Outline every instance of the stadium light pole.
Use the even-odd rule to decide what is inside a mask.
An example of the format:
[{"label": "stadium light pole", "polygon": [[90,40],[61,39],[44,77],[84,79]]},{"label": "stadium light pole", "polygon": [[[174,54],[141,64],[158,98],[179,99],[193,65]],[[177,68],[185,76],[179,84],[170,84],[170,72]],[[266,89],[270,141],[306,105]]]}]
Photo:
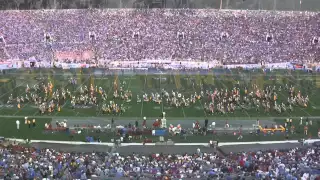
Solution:
[{"label": "stadium light pole", "polygon": [[220,11],[222,8],[222,0],[220,0]]},{"label": "stadium light pole", "polygon": [[301,11],[302,1],[303,0],[300,0],[299,11]]}]

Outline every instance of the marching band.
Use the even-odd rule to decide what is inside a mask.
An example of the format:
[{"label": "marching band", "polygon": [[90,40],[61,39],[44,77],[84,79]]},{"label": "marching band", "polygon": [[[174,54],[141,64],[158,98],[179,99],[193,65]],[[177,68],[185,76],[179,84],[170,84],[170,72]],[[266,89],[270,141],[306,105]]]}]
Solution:
[{"label": "marching band", "polygon": [[[234,113],[237,109],[242,110],[253,108],[257,111],[263,109],[264,113],[268,113],[272,111],[279,113],[289,111],[293,111],[293,107],[307,107],[309,102],[308,95],[304,95],[293,86],[285,85],[284,87],[268,86],[263,89],[258,88],[254,83],[250,88],[245,87],[241,89],[237,83],[232,89],[223,89],[205,90],[202,88],[200,92],[183,93],[178,91],[168,91],[162,88],[159,92],[143,93],[140,99],[140,94],[136,94],[136,103],[149,103],[153,102],[158,104],[162,103],[175,108],[193,106],[199,101],[203,103],[204,110],[209,114],[219,114]],[[79,106],[95,106],[99,108],[103,114],[121,114],[126,112],[127,108],[124,104],[132,102],[133,93],[129,90],[122,87],[114,88],[113,97],[109,98],[106,90],[101,87],[90,85],[90,89],[86,86],[80,86],[78,90],[72,92],[68,89],[60,88],[54,89],[53,83],[49,82],[47,84],[35,85],[31,88],[27,84],[25,96],[19,96],[15,97],[11,94],[7,102],[9,104],[16,104],[18,108],[21,108],[21,104],[28,103],[32,103],[38,107],[40,114],[51,113],[55,111],[60,112],[63,104],[65,105],[67,101],[70,101],[71,107],[75,108]],[[287,97],[287,101],[279,101],[279,96]],[[286,90],[289,95],[284,95]]]}]

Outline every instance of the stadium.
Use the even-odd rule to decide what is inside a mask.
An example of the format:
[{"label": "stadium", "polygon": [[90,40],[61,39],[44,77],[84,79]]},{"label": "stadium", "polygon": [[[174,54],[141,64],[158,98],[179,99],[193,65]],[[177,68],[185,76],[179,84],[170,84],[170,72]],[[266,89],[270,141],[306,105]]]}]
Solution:
[{"label": "stadium", "polygon": [[320,174],[319,158],[320,126],[320,29],[320,3],[312,0],[263,1],[259,0],[179,1],[167,0],[157,1],[101,0],[81,1],[73,0],[67,3],[62,1],[32,0],[21,2],[1,2],[0,21],[0,129],[1,143],[0,177],[6,179],[217,179],[318,179]]}]

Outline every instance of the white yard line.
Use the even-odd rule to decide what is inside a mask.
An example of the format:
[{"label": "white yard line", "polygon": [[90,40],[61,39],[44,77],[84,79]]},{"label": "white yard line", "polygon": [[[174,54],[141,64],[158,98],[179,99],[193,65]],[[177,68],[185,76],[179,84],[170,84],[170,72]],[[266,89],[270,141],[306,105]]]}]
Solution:
[{"label": "white yard line", "polygon": [[[81,85],[77,87],[74,93],[78,91],[87,81],[88,83],[88,79],[89,80],[91,76],[89,75],[87,79],[82,83],[81,84]],[[67,105],[68,100],[64,101],[66,102],[61,106],[61,110],[64,106],[65,108],[66,103]],[[57,111],[53,116],[53,117],[57,115],[58,113]],[[78,111],[76,116],[80,113]],[[68,83],[65,87],[64,85],[64,88],[68,85]]]},{"label": "white yard line", "polygon": [[[7,96],[8,92],[9,93],[13,94],[14,90],[18,88],[27,82],[25,82],[24,80],[24,82],[20,84],[14,88],[10,91],[7,92],[0,96],[0,98],[5,97],[3,96]],[[0,111],[4,109],[6,107],[4,106],[0,108]],[[23,94],[25,93],[23,93],[19,95],[19,97]],[[2,103],[6,103],[8,102],[4,102]],[[12,106],[17,107],[15,105]]]},{"label": "white yard line", "polygon": [[162,77],[160,73],[160,87],[159,85],[160,89],[161,101],[161,115],[164,111],[164,105],[163,96],[161,90],[162,92],[161,85],[161,79]]},{"label": "white yard line", "polygon": [[[199,100],[198,101],[201,106],[203,113],[204,111],[204,115],[207,119],[207,114],[204,109],[204,107],[201,101],[202,99],[202,98]],[[196,90],[194,86],[191,87],[193,87],[193,91],[197,92],[196,91]],[[192,76],[188,75],[189,78],[192,78],[190,77]]]},{"label": "white yard line", "polygon": [[13,80],[11,79],[10,78],[8,82],[5,82],[5,84],[1,85],[0,88],[4,87],[5,85],[6,87],[6,83],[9,83]]},{"label": "white yard line", "polygon": [[[307,91],[307,89],[299,84],[292,81],[287,77],[285,78],[290,82],[294,84],[302,89],[305,89],[303,90]],[[309,99],[309,104],[312,106],[316,105],[310,100]],[[315,93],[310,94],[312,95]],[[292,76],[292,75],[291,74],[291,76]]]},{"label": "white yard line", "polygon": [[[241,109],[243,110],[248,117],[250,120],[251,118],[251,117],[247,111],[246,108]],[[230,70],[231,74],[232,80],[235,81],[234,75],[232,71],[232,69]],[[270,116],[269,113],[268,116]],[[223,83],[222,82],[222,84],[223,84]],[[224,84],[224,86],[225,86],[225,85]]]},{"label": "white yard line", "polygon": [[[128,91],[131,85],[131,82],[134,76],[134,74],[130,76],[130,79],[127,85],[127,89]],[[121,117],[121,114],[119,114],[119,117]],[[124,100],[121,102],[126,102]],[[126,76],[125,74],[124,77]],[[132,102],[132,99],[131,100]]]},{"label": "white yard line", "polygon": [[[143,110],[144,100],[141,96],[142,100],[141,98],[142,101],[140,102],[142,103],[141,106],[141,111],[140,115],[141,119],[143,115]],[[146,86],[147,80],[147,73],[145,73],[145,80],[143,90],[144,91]]]},{"label": "white yard line", "polygon": [[[223,83],[224,82],[219,79],[218,81],[225,87],[223,88],[229,88]],[[227,121],[230,117],[229,118],[229,113],[227,111],[225,114],[227,119]],[[249,118],[250,120],[250,115]],[[218,79],[218,78],[217,77],[217,79]],[[247,114],[248,114],[248,113],[247,112]]]},{"label": "white yard line", "polygon": [[320,106],[312,106],[313,109],[320,109]]},{"label": "white yard line", "polygon": [[[31,116],[33,116],[37,115],[38,111],[37,111]],[[63,87],[65,88],[68,84],[68,83]],[[54,98],[50,98],[50,100],[48,101],[50,101]],[[54,116],[57,114],[56,112]],[[62,107],[63,107],[63,106],[62,105]]]},{"label": "white yard line", "polygon": [[[311,114],[310,114],[302,108],[298,106],[294,106],[293,108],[297,108],[304,112],[305,113],[309,116],[311,116]],[[283,97],[284,97],[285,100],[286,98],[286,96],[280,91],[276,92],[278,93]],[[287,111],[285,111],[289,118],[290,117],[291,117],[290,113]]]},{"label": "white yard line", "polygon": [[[309,116],[311,116],[311,114],[310,114],[302,108],[298,106],[299,107],[295,107],[293,108],[298,108],[302,111],[304,112]],[[302,88],[305,88],[292,81],[288,78],[286,77],[287,80],[296,85]],[[278,93],[283,97],[286,99],[286,96],[281,92],[276,92]],[[291,118],[290,112],[289,114],[286,110],[286,112],[289,118],[290,116]],[[311,102],[310,100],[309,102]]]},{"label": "white yard line", "polygon": [[182,111],[185,118],[186,118],[185,112],[183,107],[182,106]]},{"label": "white yard line", "polygon": [[[1,98],[8,95],[9,93],[14,94],[10,92],[12,92],[16,89],[20,87],[21,85],[26,84],[25,80],[24,82],[20,84],[14,88],[12,90],[5,93],[0,96],[0,98]],[[19,96],[20,96],[20,95],[19,94]]]},{"label": "white yard line", "polygon": [[[23,104],[23,107],[21,109],[22,109],[28,105],[32,102],[32,99],[30,99],[27,104]],[[19,109],[12,115],[14,116],[21,111],[20,110],[20,109]],[[16,97],[20,97],[26,95],[24,94],[28,94],[25,92]],[[38,85],[44,82],[46,79],[43,80],[37,83],[37,85]]]},{"label": "white yard line", "polygon": [[[108,88],[109,87],[108,89],[107,98],[111,97],[110,96],[110,92],[112,92],[113,87],[113,83],[112,79],[110,79],[111,83],[110,81]],[[100,116],[102,111],[102,108],[101,107],[104,102],[103,101],[101,97],[100,101],[102,101],[98,103],[99,105],[98,106],[99,110],[97,116]],[[101,85],[101,83],[102,81],[98,84]],[[99,78],[101,79],[102,79],[104,78]],[[103,77],[105,76],[104,74]],[[98,78],[94,78],[97,79],[98,79]],[[107,77],[106,79],[108,79]],[[100,87],[102,86],[98,86]]]},{"label": "white yard line", "polygon": [[[182,111],[184,116],[185,119],[186,117],[185,112],[183,106],[181,106]],[[175,83],[176,85],[176,76],[174,75],[173,74]],[[176,90],[178,90],[177,84],[176,86]],[[179,73],[179,72],[178,71],[178,73]]]}]

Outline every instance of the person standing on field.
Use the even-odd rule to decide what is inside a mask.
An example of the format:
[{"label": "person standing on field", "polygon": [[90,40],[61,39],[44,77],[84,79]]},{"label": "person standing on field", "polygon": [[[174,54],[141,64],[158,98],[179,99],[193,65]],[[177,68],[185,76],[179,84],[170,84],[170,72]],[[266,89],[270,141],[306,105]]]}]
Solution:
[{"label": "person standing on field", "polygon": [[31,121],[29,120],[27,120],[28,127],[31,128]]},{"label": "person standing on field", "polygon": [[36,128],[36,120],[34,118],[32,122],[34,128],[35,126]]},{"label": "person standing on field", "polygon": [[144,117],[143,120],[142,127],[145,128],[146,128],[146,117]]},{"label": "person standing on field", "polygon": [[240,125],[239,131],[238,135],[239,134],[238,140],[239,140],[243,139],[242,132],[242,125]]},{"label": "person standing on field", "polygon": [[307,135],[308,135],[308,128],[307,124],[304,128],[304,134]]},{"label": "person standing on field", "polygon": [[17,120],[16,121],[17,130],[19,130],[20,126],[20,122],[21,121]]},{"label": "person standing on field", "polygon": [[200,148],[197,148],[197,153],[200,157],[201,152]]}]

